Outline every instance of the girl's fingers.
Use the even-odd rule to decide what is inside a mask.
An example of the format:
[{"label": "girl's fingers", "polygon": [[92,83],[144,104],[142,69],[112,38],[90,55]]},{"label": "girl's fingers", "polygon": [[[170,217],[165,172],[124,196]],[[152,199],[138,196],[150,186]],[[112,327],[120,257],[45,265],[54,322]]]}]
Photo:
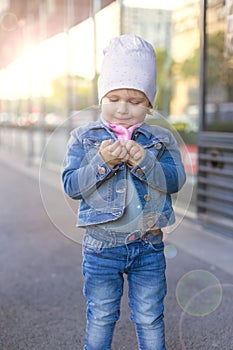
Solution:
[{"label": "girl's fingers", "polygon": [[141,159],[143,156],[144,155],[142,151],[141,153],[141,149],[140,151],[135,153],[133,156],[134,159],[137,160]]},{"label": "girl's fingers", "polygon": [[135,141],[131,140],[128,141],[124,144],[126,149],[127,149],[128,152],[130,152],[131,148],[136,144]]},{"label": "girl's fingers", "polygon": [[109,150],[110,152],[114,152],[117,148],[121,147],[121,145],[119,141],[118,140],[116,141],[109,146]]},{"label": "girl's fingers", "polygon": [[[101,145],[100,150],[105,159],[110,157],[112,159],[124,161],[133,160],[137,162],[138,161],[142,159],[144,155],[144,149],[134,141],[130,140],[124,143],[122,143],[118,140],[113,143],[112,142],[111,140],[106,140],[101,143]],[[106,155],[109,154],[109,156]]]},{"label": "girl's fingers", "polygon": [[120,158],[121,152],[122,152],[121,147],[118,147],[113,151],[110,153],[116,157]]}]

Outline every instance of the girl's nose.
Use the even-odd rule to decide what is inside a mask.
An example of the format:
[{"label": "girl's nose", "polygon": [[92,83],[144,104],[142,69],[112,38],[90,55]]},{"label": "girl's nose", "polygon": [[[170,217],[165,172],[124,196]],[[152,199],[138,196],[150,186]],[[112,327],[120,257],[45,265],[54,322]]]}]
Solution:
[{"label": "girl's nose", "polygon": [[128,103],[126,102],[119,102],[117,106],[117,112],[121,114],[127,114],[128,112]]}]

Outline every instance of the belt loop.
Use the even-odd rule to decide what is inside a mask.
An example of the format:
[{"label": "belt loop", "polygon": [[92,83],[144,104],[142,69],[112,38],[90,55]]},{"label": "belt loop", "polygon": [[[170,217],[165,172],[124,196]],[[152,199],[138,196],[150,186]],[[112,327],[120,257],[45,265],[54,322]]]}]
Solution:
[{"label": "belt loop", "polygon": [[116,238],[116,233],[112,231],[111,230],[110,234],[112,238],[112,242],[111,242],[113,246],[116,246],[117,241]]}]

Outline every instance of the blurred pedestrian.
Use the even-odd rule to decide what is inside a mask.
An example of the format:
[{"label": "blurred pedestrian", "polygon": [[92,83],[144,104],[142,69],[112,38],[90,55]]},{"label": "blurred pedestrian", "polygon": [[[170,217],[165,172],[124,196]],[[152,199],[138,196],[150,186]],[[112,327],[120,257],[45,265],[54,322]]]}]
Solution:
[{"label": "blurred pedestrian", "polygon": [[71,135],[68,147],[66,165],[62,175],[65,192],[74,199],[80,200],[77,225],[86,229],[83,241],[83,258],[84,294],[87,300],[87,323],[84,350],[110,350],[115,325],[120,316],[120,303],[123,292],[124,275],[127,275],[129,290],[128,296],[131,313],[131,320],[135,323],[139,349],[148,350],[166,350],[163,314],[166,289],[164,246],[162,228],[173,223],[175,219],[172,207],[171,194],[179,191],[185,181],[185,173],[175,139],[169,131],[161,127],[148,125],[144,120],[149,110],[153,107],[156,90],[156,60],[153,47],[140,37],[133,35],[122,35],[111,40],[106,50],[98,83],[99,100],[102,108],[99,120],[74,130]]}]

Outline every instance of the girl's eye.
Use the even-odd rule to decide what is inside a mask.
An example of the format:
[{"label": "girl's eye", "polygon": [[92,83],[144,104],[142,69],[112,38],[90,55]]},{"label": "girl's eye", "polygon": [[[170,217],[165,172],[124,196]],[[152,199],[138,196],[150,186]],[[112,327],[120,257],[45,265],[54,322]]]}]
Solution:
[{"label": "girl's eye", "polygon": [[140,104],[140,101],[133,101],[135,100],[129,102],[134,105]]}]

